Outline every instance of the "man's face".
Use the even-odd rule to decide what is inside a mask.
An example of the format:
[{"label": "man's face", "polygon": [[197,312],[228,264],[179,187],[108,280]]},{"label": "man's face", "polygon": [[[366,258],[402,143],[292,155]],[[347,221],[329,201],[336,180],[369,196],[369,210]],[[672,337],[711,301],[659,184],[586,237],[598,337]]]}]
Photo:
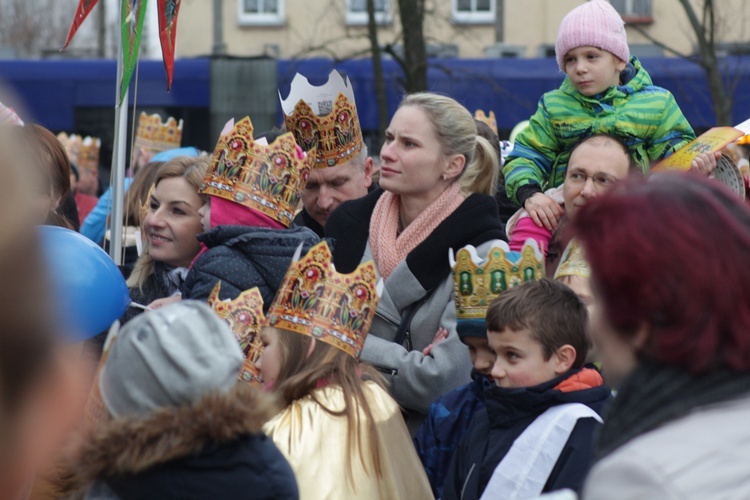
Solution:
[{"label": "man's face", "polygon": [[305,208],[312,218],[324,227],[331,212],[343,202],[364,196],[372,182],[372,160],[368,157],[363,168],[350,161],[333,167],[314,169],[310,174],[301,197]]}]

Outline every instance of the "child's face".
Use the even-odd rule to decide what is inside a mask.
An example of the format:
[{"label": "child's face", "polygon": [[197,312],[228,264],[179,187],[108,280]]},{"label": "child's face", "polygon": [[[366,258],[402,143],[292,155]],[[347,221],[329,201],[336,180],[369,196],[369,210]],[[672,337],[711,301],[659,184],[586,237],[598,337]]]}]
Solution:
[{"label": "child's face", "polygon": [[201,217],[201,223],[204,231],[207,231],[211,229],[210,219],[211,207],[211,200],[209,196],[207,200],[204,204],[199,210],[198,212]]},{"label": "child's face", "polygon": [[561,362],[556,352],[549,359],[545,361],[542,345],[531,337],[531,333],[526,329],[515,331],[507,328],[499,332],[488,331],[489,346],[496,355],[496,359],[491,374],[496,386],[507,388],[518,388],[534,386],[551,380],[569,369],[571,365]]},{"label": "child's face", "polygon": [[567,53],[564,59],[565,72],[576,89],[585,96],[593,96],[619,84],[619,77],[626,63],[609,52],[590,46],[584,46],[573,49]]},{"label": "child's face", "polygon": [[495,362],[495,353],[490,349],[489,344],[487,339],[479,337],[468,336],[463,338],[462,340],[468,347],[471,360],[475,371],[489,378],[491,378],[492,369]]},{"label": "child's face", "polygon": [[574,275],[569,276],[564,276],[559,278],[559,281],[571,288],[586,306],[588,312],[589,318],[591,318],[595,307],[595,303],[590,284],[590,279]]},{"label": "child's face", "polygon": [[275,383],[279,376],[281,364],[281,353],[279,341],[279,334],[277,330],[273,328],[264,328],[261,332],[260,336],[263,347],[262,353],[256,364],[261,372],[261,377],[264,385],[271,386]]}]

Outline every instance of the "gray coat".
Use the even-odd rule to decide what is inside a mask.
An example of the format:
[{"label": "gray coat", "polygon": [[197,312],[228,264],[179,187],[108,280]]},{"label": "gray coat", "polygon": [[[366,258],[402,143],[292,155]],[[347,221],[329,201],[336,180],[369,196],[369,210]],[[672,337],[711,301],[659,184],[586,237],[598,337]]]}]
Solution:
[{"label": "gray coat", "polygon": [[[432,401],[451,390],[470,381],[471,364],[467,347],[461,343],[455,330],[456,320],[452,276],[448,260],[449,248],[456,250],[468,244],[475,246],[485,254],[491,240],[503,238],[503,233],[495,201],[489,196],[473,194],[456,211],[445,219],[428,238],[417,246],[394,270],[384,283],[384,288],[370,332],[365,343],[361,359],[372,364],[385,373],[390,382],[390,391],[395,400],[406,410],[407,425],[413,434],[422,422]],[[358,264],[372,259],[372,251],[368,242],[370,216],[382,192],[378,190],[361,199],[344,203],[331,215],[326,226],[326,236],[335,239],[334,261],[339,272],[351,272]],[[411,323],[410,342],[396,343],[394,339],[407,309],[414,304],[419,304]],[[427,357],[420,352],[431,343],[439,327],[447,328],[448,338],[434,347]]]},{"label": "gray coat", "polygon": [[679,419],[637,437],[609,454],[593,467],[584,486],[583,498],[587,500],[664,499],[750,499],[750,427],[747,420],[750,415],[750,396],[746,395],[738,399],[697,409]]}]

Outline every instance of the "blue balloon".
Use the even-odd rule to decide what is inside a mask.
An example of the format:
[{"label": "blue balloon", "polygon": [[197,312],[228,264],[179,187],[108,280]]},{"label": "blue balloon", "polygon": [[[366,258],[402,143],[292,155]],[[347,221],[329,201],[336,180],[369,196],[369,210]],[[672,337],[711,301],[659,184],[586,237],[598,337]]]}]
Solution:
[{"label": "blue balloon", "polygon": [[39,226],[44,256],[50,274],[57,306],[64,322],[66,333],[76,341],[81,341],[92,337],[108,329],[115,320],[122,316],[131,301],[125,279],[111,258],[98,246],[89,239],[74,231],[54,226]]}]

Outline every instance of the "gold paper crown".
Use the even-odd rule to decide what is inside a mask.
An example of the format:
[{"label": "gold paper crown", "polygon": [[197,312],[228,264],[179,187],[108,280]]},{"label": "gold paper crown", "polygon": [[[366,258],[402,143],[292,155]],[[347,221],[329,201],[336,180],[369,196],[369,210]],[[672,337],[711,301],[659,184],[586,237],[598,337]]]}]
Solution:
[{"label": "gold paper crown", "polygon": [[497,136],[498,133],[497,124],[495,115],[494,111],[489,111],[489,116],[485,115],[484,110],[479,109],[475,110],[474,119],[482,122],[488,125]]},{"label": "gold paper crown", "polygon": [[69,160],[79,168],[95,171],[98,169],[101,139],[88,136],[84,138],[76,134],[67,135],[64,131],[57,135],[58,140],[62,143],[68,155]]},{"label": "gold paper crown", "polygon": [[578,276],[584,278],[590,278],[591,272],[588,262],[585,260],[585,256],[582,245],[576,239],[572,239],[567,246],[563,253],[559,264],[554,276],[555,279],[566,276]]},{"label": "gold paper crown", "polygon": [[314,160],[314,152],[301,159],[292,133],[286,133],[280,136],[270,145],[253,140],[253,126],[248,116],[235,124],[231,132],[219,138],[210,167],[199,192],[220,197],[259,211],[288,227],[293,220],[300,196]]},{"label": "gold paper crown", "polygon": [[180,119],[179,124],[174,117],[169,117],[166,122],[162,122],[161,117],[157,114],[149,115],[142,111],[139,117],[136,135],[134,142],[134,147],[149,150],[155,152],[163,151],[180,147],[184,120]]},{"label": "gold paper crown", "polygon": [[350,274],[340,274],[335,271],[327,243],[323,241],[312,247],[306,256],[301,259],[296,255],[268,312],[268,325],[273,327],[311,336],[336,347],[358,359],[371,324],[379,299],[379,290],[375,268],[372,260],[362,264]]},{"label": "gold paper crown", "polygon": [[221,301],[219,297],[221,283],[219,280],[213,289],[208,299],[208,303],[219,316],[227,322],[235,335],[245,356],[239,379],[248,383],[260,385],[262,381],[257,363],[262,353],[263,347],[260,337],[260,331],[265,321],[263,310],[263,299],[257,286],[243,292],[236,298],[230,301]]},{"label": "gold paper crown", "polygon": [[545,276],[544,257],[534,240],[528,238],[520,252],[512,252],[506,243],[500,240],[494,241],[483,264],[475,247],[469,245],[458,250],[454,258],[453,251],[450,252],[450,264],[453,269],[454,289],[454,297],[458,319],[485,319],[488,305],[504,291],[527,281],[539,280]]},{"label": "gold paper crown", "polygon": [[294,134],[299,145],[306,151],[317,150],[315,167],[332,167],[348,161],[357,155],[362,150],[363,142],[353,91],[349,80],[334,70],[329,75],[327,83],[319,87],[311,86],[306,78],[298,73],[292,80],[290,92],[286,99],[281,99],[287,129]]}]

